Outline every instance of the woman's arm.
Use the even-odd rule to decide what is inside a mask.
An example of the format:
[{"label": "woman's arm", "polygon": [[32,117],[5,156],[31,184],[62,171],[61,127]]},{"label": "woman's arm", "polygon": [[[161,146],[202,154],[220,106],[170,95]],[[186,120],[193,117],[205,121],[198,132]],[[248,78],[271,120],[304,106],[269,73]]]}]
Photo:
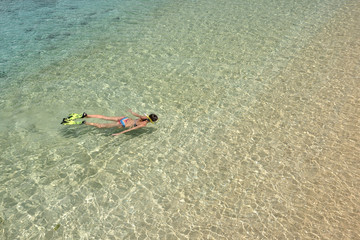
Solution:
[{"label": "woman's arm", "polygon": [[134,112],[130,109],[128,111],[133,115],[137,117],[143,119],[141,120],[146,120],[147,118],[148,117],[144,116],[138,114]]},{"label": "woman's arm", "polygon": [[116,136],[130,131],[141,128],[147,126],[145,125],[141,125],[134,127],[124,131],[123,131],[119,133],[113,134],[111,135]]}]

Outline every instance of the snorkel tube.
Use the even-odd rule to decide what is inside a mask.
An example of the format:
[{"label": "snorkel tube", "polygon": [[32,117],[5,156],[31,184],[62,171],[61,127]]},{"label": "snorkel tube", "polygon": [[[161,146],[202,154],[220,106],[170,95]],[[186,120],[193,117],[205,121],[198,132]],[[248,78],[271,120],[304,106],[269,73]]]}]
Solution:
[{"label": "snorkel tube", "polygon": [[148,118],[150,122],[154,124],[154,123],[150,117],[146,114],[144,114],[147,118],[147,120]]}]

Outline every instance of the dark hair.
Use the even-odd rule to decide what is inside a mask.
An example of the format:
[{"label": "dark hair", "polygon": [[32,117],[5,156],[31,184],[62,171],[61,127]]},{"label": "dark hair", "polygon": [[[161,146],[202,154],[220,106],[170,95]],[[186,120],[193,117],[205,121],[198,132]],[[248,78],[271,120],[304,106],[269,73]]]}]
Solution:
[{"label": "dark hair", "polygon": [[153,122],[156,122],[158,119],[157,115],[153,114],[150,114],[149,117]]}]

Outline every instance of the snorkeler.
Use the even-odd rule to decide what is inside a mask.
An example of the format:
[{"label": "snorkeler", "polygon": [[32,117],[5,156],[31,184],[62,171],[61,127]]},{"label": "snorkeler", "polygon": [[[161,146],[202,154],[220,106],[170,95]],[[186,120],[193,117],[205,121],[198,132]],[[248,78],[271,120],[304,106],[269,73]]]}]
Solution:
[{"label": "snorkeler", "polygon": [[[90,115],[85,113],[81,114],[72,113],[60,123],[64,125],[69,125],[82,124],[94,126],[98,128],[111,128],[115,127],[122,128],[130,128],[126,130],[115,134],[111,134],[114,136],[144,127],[150,122],[155,123],[158,119],[157,115],[153,114],[143,116],[133,112],[130,108],[128,111],[139,119],[132,119],[124,116],[118,117],[109,117],[101,115]],[[108,123],[104,124],[98,123],[92,123],[85,121],[79,122],[81,121],[73,121],[82,118],[96,118],[115,122],[113,123]]]}]

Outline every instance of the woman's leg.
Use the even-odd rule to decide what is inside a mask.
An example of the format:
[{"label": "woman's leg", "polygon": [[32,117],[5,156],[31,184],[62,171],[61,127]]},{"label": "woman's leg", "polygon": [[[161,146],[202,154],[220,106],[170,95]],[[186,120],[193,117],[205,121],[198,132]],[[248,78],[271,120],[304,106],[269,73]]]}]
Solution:
[{"label": "woman's leg", "polygon": [[117,127],[121,127],[121,125],[117,123],[109,123],[107,124],[93,123],[86,122],[83,124],[87,125],[96,126],[94,127],[101,128],[110,128]]},{"label": "woman's leg", "polygon": [[123,117],[124,119],[124,116],[118,117],[109,117],[102,115],[87,115],[86,118],[95,118],[111,121],[118,121],[122,119]]}]

